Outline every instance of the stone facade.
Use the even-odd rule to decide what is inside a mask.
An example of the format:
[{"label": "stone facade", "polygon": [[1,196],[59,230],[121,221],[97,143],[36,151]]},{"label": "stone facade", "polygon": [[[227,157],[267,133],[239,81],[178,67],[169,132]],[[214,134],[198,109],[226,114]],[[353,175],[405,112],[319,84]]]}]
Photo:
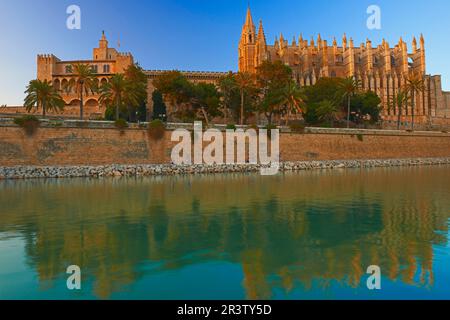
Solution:
[{"label": "stone facade", "polygon": [[[244,72],[255,73],[258,66],[264,61],[282,61],[293,69],[294,78],[300,86],[307,86],[315,84],[320,77],[354,77],[360,81],[364,90],[376,92],[382,100],[384,119],[389,120],[397,119],[397,109],[390,106],[391,100],[405,83],[406,77],[413,72],[424,76],[426,89],[424,93],[416,96],[415,113],[417,122],[426,122],[431,117],[436,118],[448,116],[448,101],[450,93],[442,92],[441,76],[437,75],[433,76],[426,74],[426,61],[425,40],[422,34],[418,42],[415,36],[412,41],[412,50],[408,51],[407,43],[401,38],[397,44],[392,48],[385,39],[379,46],[374,46],[369,39],[356,48],[353,39],[348,37],[344,34],[340,46],[334,37],[331,45],[319,35],[315,41],[312,37],[310,42],[301,36],[293,39],[290,44],[282,35],[276,38],[273,46],[266,42],[262,20],[257,31],[249,8],[239,44],[239,71]],[[404,121],[408,121],[408,117],[412,112],[409,105]]]}]

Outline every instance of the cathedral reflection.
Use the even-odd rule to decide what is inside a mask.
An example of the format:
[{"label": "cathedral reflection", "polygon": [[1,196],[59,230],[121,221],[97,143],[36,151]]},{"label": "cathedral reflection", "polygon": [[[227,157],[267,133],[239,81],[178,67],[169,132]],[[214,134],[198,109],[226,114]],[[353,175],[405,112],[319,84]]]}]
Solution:
[{"label": "cathedral reflection", "polygon": [[[288,294],[298,287],[308,290],[315,286],[326,288],[334,281],[349,287],[357,287],[362,284],[367,266],[379,265],[385,277],[412,285],[431,288],[433,284],[433,246],[447,244],[449,202],[448,193],[449,170],[411,168],[399,170],[312,172],[272,177],[247,175],[104,180],[77,180],[5,182],[0,183],[2,213],[0,232],[13,233],[25,238],[27,264],[35,269],[43,286],[50,284],[63,275],[67,265],[78,264],[92,282],[95,296],[105,298],[144,277],[214,260],[231,262],[241,266],[243,273],[242,285],[249,299],[272,298],[276,287]],[[153,267],[142,268],[147,263]]]}]

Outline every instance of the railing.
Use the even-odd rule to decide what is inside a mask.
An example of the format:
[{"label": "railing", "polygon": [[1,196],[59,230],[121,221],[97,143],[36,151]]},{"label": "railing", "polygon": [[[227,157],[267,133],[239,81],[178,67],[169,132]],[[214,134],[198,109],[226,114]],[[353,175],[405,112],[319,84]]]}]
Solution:
[{"label": "railing", "polygon": [[[302,133],[307,134],[325,134],[348,135],[360,135],[413,136],[444,136],[450,138],[450,134],[446,130],[426,131],[421,131],[419,130],[412,132],[408,130],[403,130],[363,129],[330,128],[310,127],[305,127]],[[41,127],[48,128],[77,128],[100,129],[116,129],[114,121],[75,120],[59,119],[40,119]],[[185,129],[191,131],[195,128],[193,123],[166,123],[167,130]],[[16,126],[13,118],[0,118],[0,127],[7,127]],[[148,126],[148,122],[142,122],[138,123],[129,123],[128,129],[136,130],[139,129],[146,129]],[[277,126],[281,133],[296,133],[289,128],[290,127],[283,126]],[[215,124],[208,127],[225,131],[228,126],[224,124]],[[246,129],[251,128],[248,126],[243,126],[237,125],[236,129]],[[207,129],[204,125],[203,130]],[[259,128],[264,128],[264,126],[260,126]]]}]

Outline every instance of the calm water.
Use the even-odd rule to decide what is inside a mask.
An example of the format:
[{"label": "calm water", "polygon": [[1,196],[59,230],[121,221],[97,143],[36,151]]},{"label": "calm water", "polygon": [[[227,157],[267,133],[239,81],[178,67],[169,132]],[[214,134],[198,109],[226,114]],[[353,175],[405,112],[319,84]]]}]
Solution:
[{"label": "calm water", "polygon": [[[450,167],[326,171],[307,172],[269,177],[242,175],[92,180],[88,179],[17,181],[0,182],[0,299],[290,299],[450,299],[450,247],[449,243],[450,193]],[[82,270],[82,291],[73,292],[66,289],[66,267],[78,264]],[[381,291],[373,292],[366,288],[366,268],[371,265],[379,265],[383,274]]]}]

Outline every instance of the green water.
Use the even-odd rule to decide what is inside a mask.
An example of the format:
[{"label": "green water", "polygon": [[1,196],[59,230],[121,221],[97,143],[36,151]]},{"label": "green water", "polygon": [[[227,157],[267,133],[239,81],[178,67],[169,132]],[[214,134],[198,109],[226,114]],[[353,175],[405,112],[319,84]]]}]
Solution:
[{"label": "green water", "polygon": [[[63,180],[1,181],[0,186],[0,299],[368,299],[450,299],[450,248],[449,244],[450,192],[450,166],[438,167],[322,171],[306,172],[268,177],[256,175],[233,175],[95,180],[85,179]],[[66,286],[68,265],[79,265],[82,271],[82,287],[80,291],[69,291]],[[366,269],[371,265],[379,265],[382,273],[382,290],[368,291]]]}]

